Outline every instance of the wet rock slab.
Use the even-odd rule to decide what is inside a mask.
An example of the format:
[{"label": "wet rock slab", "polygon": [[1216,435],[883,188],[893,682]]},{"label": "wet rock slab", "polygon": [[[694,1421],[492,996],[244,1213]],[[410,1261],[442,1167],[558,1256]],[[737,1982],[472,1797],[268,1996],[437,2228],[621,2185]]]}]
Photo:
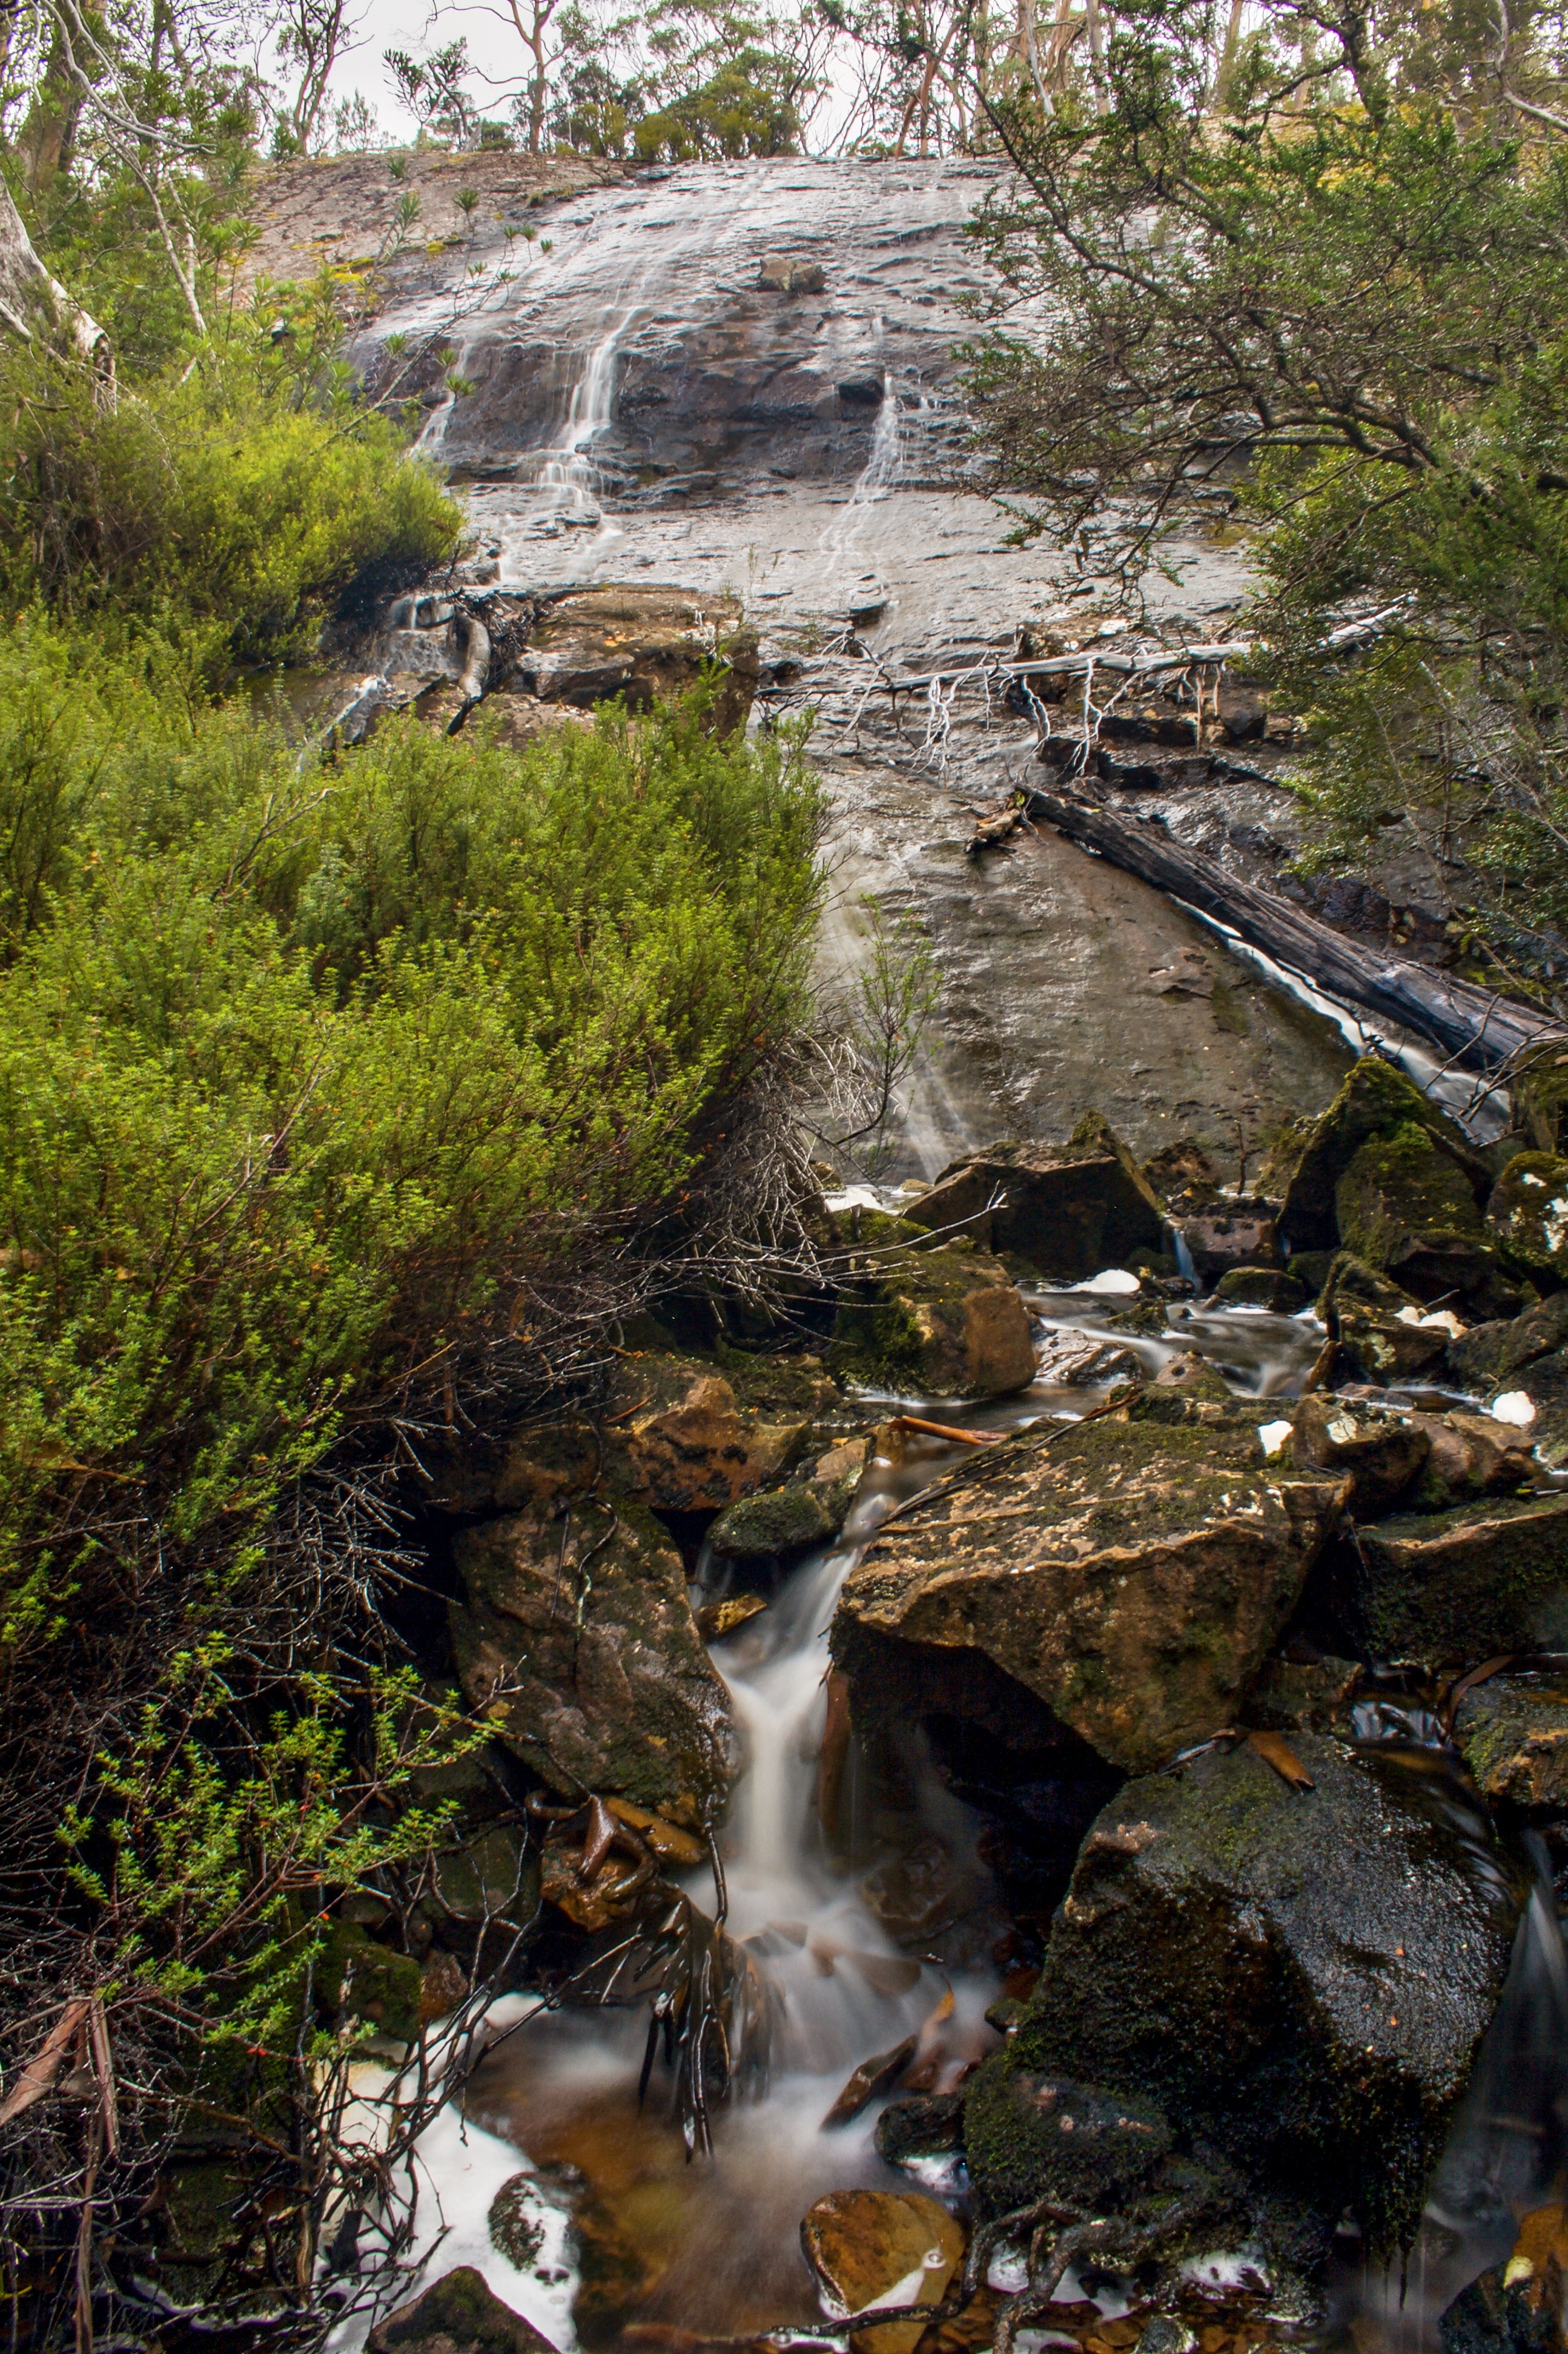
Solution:
[{"label": "wet rock slab", "polygon": [[[801,2223],[801,2248],[819,2287],[825,2310],[835,2318],[844,2318],[881,2305],[938,2303],[964,2253],[963,2231],[941,2205],[923,2194],[858,2190],[831,2193],[815,2203]],[[925,2326],[917,2322],[886,2324],[854,2335],[856,2354],[912,2354]]]},{"label": "wet rock slab", "polygon": [[1568,1676],[1498,1677],[1470,1691],[1461,1702],[1455,1720],[1455,1737],[1479,1788],[1489,1803],[1554,1815],[1568,1811]]},{"label": "wet rock slab", "polygon": [[1366,1639],[1374,1657],[1436,1663],[1472,1663],[1499,1653],[1568,1648],[1568,1492],[1542,1498],[1484,1500],[1437,1514],[1401,1513],[1361,1529],[1357,1539],[1364,1572]]},{"label": "wet rock slab", "polygon": [[1003,2054],[987,2063],[969,2098],[967,2144],[971,2172],[988,2202],[1014,2196],[1021,2158],[1012,2111],[1031,2072],[1062,2072],[1160,2112],[1177,2130],[1212,2141],[1256,2180],[1292,2191],[1333,2218],[1350,2202],[1375,2239],[1414,2226],[1427,2174],[1509,1969],[1519,1894],[1479,1822],[1466,1835],[1442,1808],[1425,1807],[1422,1777],[1368,1762],[1338,1739],[1303,1732],[1291,1742],[1314,1787],[1298,1791],[1250,1748],[1208,1752],[1176,1771],[1131,1782],[1100,1815],[1086,1841],[1027,2015]]},{"label": "wet rock slab", "polygon": [[549,2341],[527,2321],[494,2296],[475,2267],[462,2266],[451,2271],[414,2300],[377,2323],[368,2337],[370,2354],[556,2354]]},{"label": "wet rock slab", "polygon": [[853,1680],[877,1677],[879,1643],[890,1638],[938,1650],[980,1651],[1039,1698],[1104,1758],[1128,1771],[1144,1771],[1230,1723],[1239,1697],[1276,1639],[1349,1492],[1343,1478],[1296,1474],[1265,1456],[1256,1426],[1265,1416],[1170,1388],[1152,1405],[1008,1442],[907,1509],[877,1535],[845,1584],[833,1628],[833,1656]]},{"label": "wet rock slab", "polygon": [[1097,1114],[1080,1121],[1065,1147],[994,1145],[943,1173],[910,1210],[911,1219],[929,1229],[958,1227],[989,1249],[1019,1254],[1049,1274],[1072,1282],[1124,1262],[1134,1252],[1161,1251],[1164,1242],[1162,1204],[1128,1151]]}]

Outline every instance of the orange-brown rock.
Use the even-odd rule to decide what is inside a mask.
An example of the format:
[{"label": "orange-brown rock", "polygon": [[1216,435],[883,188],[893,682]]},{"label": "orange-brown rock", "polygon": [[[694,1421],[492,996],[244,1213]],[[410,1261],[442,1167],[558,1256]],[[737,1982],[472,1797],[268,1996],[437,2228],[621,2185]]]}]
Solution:
[{"label": "orange-brown rock", "polygon": [[[938,2303],[964,2253],[964,2232],[942,2206],[924,2194],[854,2190],[831,2193],[815,2203],[801,2223],[801,2245],[817,2284],[825,2312],[842,2320],[880,2305]],[[917,2321],[884,2324],[852,2336],[852,2354],[913,2354],[926,2326]]]}]

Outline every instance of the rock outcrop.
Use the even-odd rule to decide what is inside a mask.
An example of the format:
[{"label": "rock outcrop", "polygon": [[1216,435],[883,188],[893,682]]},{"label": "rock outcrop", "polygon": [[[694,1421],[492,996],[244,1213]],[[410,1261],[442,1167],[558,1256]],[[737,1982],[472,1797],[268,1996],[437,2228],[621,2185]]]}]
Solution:
[{"label": "rock outcrop", "polygon": [[[1471,1217],[1491,1191],[1494,1172],[1485,1158],[1404,1072],[1372,1055],[1357,1062],[1324,1114],[1299,1126],[1277,1147],[1266,1175],[1283,1189],[1279,1229],[1292,1253],[1337,1248],[1341,1241],[1341,1212],[1373,1236],[1373,1251],[1396,1253],[1428,1231],[1422,1219],[1430,1211],[1433,1246],[1446,1230],[1441,1221],[1451,1213],[1463,1220],[1466,1238],[1475,1230],[1438,1165],[1457,1172],[1464,1183]],[[1415,1193],[1404,1203],[1399,1190],[1408,1162]],[[1355,1165],[1367,1146],[1396,1146],[1393,1155],[1374,1153]]]},{"label": "rock outcrop", "polygon": [[584,1498],[483,1523],[461,1537],[455,1557],[467,1598],[450,1608],[452,1640],[464,1694],[510,1749],[564,1796],[616,1792],[686,1826],[709,1820],[727,1791],[735,1766],[735,1744],[725,1687],[709,1662],[693,1620],[682,1559],[657,1523],[634,1507]]},{"label": "rock outcrop", "polygon": [[863,1214],[857,1225],[861,1248],[851,1252],[849,1291],[836,1316],[831,1362],[841,1376],[859,1387],[904,1396],[984,1397],[1004,1395],[1028,1386],[1035,1373],[1034,1344],[1028,1311],[1003,1266],[962,1236],[942,1247],[909,1222]]},{"label": "rock outcrop", "polygon": [[758,679],[757,638],[737,599],[697,597],[675,587],[641,585],[593,588],[556,598],[544,607],[531,629],[513,678],[514,690],[546,704],[558,703],[584,709],[618,697],[633,712],[688,693],[707,671],[714,678],[713,725],[724,736],[746,723]]},{"label": "rock outcrop", "polygon": [[1402,1513],[1361,1529],[1357,1542],[1363,1570],[1364,1633],[1372,1657],[1440,1664],[1469,1664],[1497,1654],[1568,1648],[1568,1493],[1533,1499],[1482,1500],[1439,1513]]},{"label": "rock outcrop", "polygon": [[1177,1386],[1108,1417],[1012,1440],[916,1500],[874,1538],[844,1585],[832,1637],[835,1659],[853,1679],[876,1679],[879,1644],[890,1638],[941,1651],[979,1651],[1040,1699],[1105,1760],[1135,1773],[1156,1766],[1224,1727],[1293,1608],[1313,1560],[1341,1512],[1350,1487],[1343,1477],[1293,1474],[1264,1455],[1257,1414],[1185,1394]]},{"label": "rock outcrop", "polygon": [[474,2266],[460,2266],[445,2275],[417,2298],[374,2325],[368,2341],[370,2354],[554,2354],[554,2349],[537,2329],[495,2296]]},{"label": "rock outcrop", "polygon": [[950,1165],[906,1214],[927,1229],[958,1228],[990,1250],[1017,1254],[1045,1274],[1069,1282],[1083,1279],[1142,1252],[1160,1252],[1164,1246],[1163,1213],[1160,1199],[1128,1150],[1098,1115],[1091,1113],[1077,1124],[1065,1146],[998,1144]]}]

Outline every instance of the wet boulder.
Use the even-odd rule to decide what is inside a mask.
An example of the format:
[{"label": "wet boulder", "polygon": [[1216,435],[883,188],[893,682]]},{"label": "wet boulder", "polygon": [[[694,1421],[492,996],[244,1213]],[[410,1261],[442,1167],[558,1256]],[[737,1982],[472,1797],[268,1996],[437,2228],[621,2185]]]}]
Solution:
[{"label": "wet boulder", "polygon": [[1313,1787],[1298,1789],[1251,1747],[1210,1750],[1172,1771],[1130,1783],[1103,1811],[1086,1841],[1026,2015],[1002,2052],[981,2068],[968,2096],[965,2137],[972,2177],[986,2205],[1011,2202],[1040,2172],[1019,2126],[1023,2090],[1070,2076],[1134,2124],[1164,2116],[1177,2134],[1217,2148],[1256,2187],[1286,2198],[1302,2196],[1332,2220],[1351,2204],[1375,2244],[1407,2237],[1419,2214],[1424,2187],[1508,1970],[1520,1898],[1480,1817],[1458,1829],[1446,1804],[1427,1805],[1428,1778],[1365,1758],[1330,1735],[1301,1733],[1290,1744]]},{"label": "wet boulder", "polygon": [[368,2339],[370,2354],[556,2354],[549,2341],[526,2320],[493,2294],[477,2268],[461,2265],[432,2285],[422,2295],[375,2324]]},{"label": "wet boulder", "polygon": [[1568,1150],[1568,1054],[1559,1044],[1542,1051],[1519,1071],[1510,1089],[1516,1128],[1536,1150],[1557,1155]]},{"label": "wet boulder", "polygon": [[1519,1154],[1507,1163],[1487,1204],[1486,1225],[1501,1256],[1513,1270],[1553,1289],[1568,1283],[1568,1160],[1554,1154],[1534,1152]]},{"label": "wet boulder", "polygon": [[[965,2100],[965,2145],[975,2152],[971,2170],[987,2210],[1003,2213],[1042,2199],[1099,2214],[1121,2208],[1171,2152],[1174,2141],[1170,2121],[1154,2104],[1078,2082],[1062,2070],[994,2064],[982,2071]],[[1027,2032],[1033,2011],[1027,2005],[1019,2032]]]},{"label": "wet boulder", "polygon": [[1231,1267],[1223,1274],[1215,1288],[1215,1302],[1222,1307],[1250,1307],[1281,1314],[1296,1315],[1308,1304],[1310,1294],[1308,1285],[1297,1276],[1266,1265],[1245,1264]]},{"label": "wet boulder", "polygon": [[[964,1657],[978,1651],[1036,1697],[1103,1759],[1128,1771],[1144,1771],[1225,1726],[1294,1606],[1309,1567],[1341,1512],[1349,1484],[1339,1477],[1289,1475],[1263,1453],[1258,1411],[1183,1395],[1167,1391],[1173,1418],[1135,1418],[1132,1408],[1073,1426],[1056,1426],[990,1448],[908,1506],[874,1538],[844,1585],[832,1635],[834,1658],[854,1684],[876,1684],[888,1644]],[[1158,1397],[1152,1387],[1132,1402],[1140,1409]]]},{"label": "wet boulder", "polygon": [[486,1718],[506,1746],[563,1794],[616,1793],[688,1826],[709,1819],[729,1788],[735,1763],[735,1738],[725,1687],[709,1660],[694,1623],[682,1559],[656,1522],[634,1507],[582,1498],[556,1506],[546,1504],[467,1530],[454,1550],[465,1598],[450,1606],[450,1631],[461,1685],[471,1707]]},{"label": "wet boulder", "polygon": [[1372,1520],[1389,1511],[1410,1490],[1431,1452],[1431,1436],[1419,1421],[1398,1411],[1315,1394],[1302,1400],[1294,1417],[1290,1454],[1298,1469],[1330,1473],[1351,1480],[1350,1510],[1356,1520]]},{"label": "wet boulder", "polygon": [[1392,1278],[1345,1251],[1332,1257],[1315,1311],[1339,1336],[1344,1350],[1343,1369],[1385,1385],[1439,1375],[1449,1341],[1459,1320],[1444,1310],[1427,1320],[1423,1305]]},{"label": "wet boulder", "polygon": [[1335,1188],[1336,1223],[1342,1245],[1366,1265],[1387,1273],[1418,1301],[1480,1297],[1501,1288],[1489,1236],[1468,1176],[1421,1122],[1411,1120],[1362,1142],[1341,1173]]},{"label": "wet boulder", "polygon": [[1019,1292],[999,1262],[963,1237],[940,1246],[909,1221],[863,1215],[858,1227],[863,1247],[854,1252],[835,1323],[830,1362],[839,1375],[859,1387],[906,1396],[982,1397],[1006,1394],[1030,1385],[1035,1374],[1033,1325]]},{"label": "wet boulder", "polygon": [[1450,1374],[1458,1384],[1493,1405],[1501,1398],[1525,1401],[1520,1429],[1538,1445],[1542,1459],[1554,1467],[1568,1459],[1568,1293],[1559,1291],[1512,1319],[1480,1323],[1450,1343],[1446,1353]]},{"label": "wet boulder", "polygon": [[1568,2343],[1568,2211],[1559,2202],[1527,2212],[1520,2221],[1515,2246],[1505,2265],[1493,2267],[1469,2285],[1440,2317],[1438,2334],[1443,2354],[1563,2354]]},{"label": "wet boulder", "polygon": [[710,1525],[706,1536],[715,1552],[725,1558],[750,1559],[787,1555],[826,1543],[842,1528],[860,1479],[857,1467],[835,1477],[794,1482],[740,1500],[722,1511]]},{"label": "wet boulder", "polygon": [[1437,1513],[1405,1512],[1362,1527],[1358,1532],[1364,1638],[1372,1657],[1439,1664],[1473,1662],[1500,1653],[1568,1647],[1568,1492],[1535,1498],[1486,1500]]},{"label": "wet boulder", "polygon": [[1201,1286],[1213,1287],[1238,1269],[1283,1268],[1277,1225],[1277,1204],[1261,1199],[1237,1200],[1203,1206],[1182,1220],[1179,1233],[1191,1258],[1192,1272]]},{"label": "wet boulder", "polygon": [[[810,2207],[800,2227],[801,2249],[815,2281],[824,2312],[841,2320],[879,2306],[900,2304],[937,2305],[963,2257],[964,2231],[938,2201],[921,2193],[853,2190],[832,2192]],[[863,2354],[912,2354],[924,2327],[916,2321],[887,2324],[856,2336]]]},{"label": "wet boulder", "polygon": [[[1316,1119],[1300,1123],[1278,1144],[1264,1174],[1284,1191],[1278,1225],[1291,1253],[1333,1249],[1340,1244],[1338,1193],[1340,1182],[1365,1143],[1391,1138],[1406,1126],[1418,1127],[1467,1181],[1473,1208],[1490,1193],[1494,1172],[1486,1159],[1403,1071],[1375,1056],[1365,1056],[1352,1067],[1328,1108]],[[1349,1196],[1353,1210],[1362,1198],[1359,1182]]]},{"label": "wet boulder", "polygon": [[1404,1501],[1412,1511],[1438,1513],[1489,1495],[1503,1495],[1537,1488],[1538,1482],[1529,1436],[1490,1416],[1455,1410],[1442,1416],[1415,1416],[1411,1418],[1429,1441],[1428,1456]]},{"label": "wet boulder", "polygon": [[1164,1218],[1160,1199],[1125,1145],[1098,1114],[1089,1113],[1077,1125],[1065,1146],[997,1144],[950,1165],[906,1214],[928,1229],[959,1227],[990,1250],[1018,1254],[1047,1275],[1067,1281],[1081,1280],[1142,1252],[1159,1252],[1164,1247]]},{"label": "wet boulder", "polygon": [[633,712],[688,693],[709,669],[718,672],[711,724],[723,736],[745,725],[759,676],[756,633],[746,623],[740,600],[722,594],[707,596],[667,585],[595,587],[553,599],[535,621],[513,677],[514,688],[545,703],[560,703],[584,709],[618,697]]},{"label": "wet boulder", "polygon": [[954,2160],[962,2157],[964,2101],[960,2094],[911,2094],[891,2100],[877,2118],[874,2137],[876,2151],[885,2163],[919,2176],[946,2177]]},{"label": "wet boulder", "polygon": [[1562,1674],[1497,1676],[1469,1691],[1461,1701],[1455,1720],[1454,1734],[1478,1785],[1490,1803],[1512,1806],[1530,1815],[1561,1815],[1568,1811],[1568,1681]]}]

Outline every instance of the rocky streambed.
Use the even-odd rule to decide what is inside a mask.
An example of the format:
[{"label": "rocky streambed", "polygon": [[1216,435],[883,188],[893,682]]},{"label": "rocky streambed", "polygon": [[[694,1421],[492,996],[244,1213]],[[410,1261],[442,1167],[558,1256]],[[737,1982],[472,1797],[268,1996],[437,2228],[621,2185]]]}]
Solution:
[{"label": "rocky streambed", "polygon": [[[520,264],[504,219],[478,221],[462,270],[409,256],[359,357],[372,374],[407,335],[434,447],[470,481],[479,553],[461,576],[395,606],[355,673],[322,681],[311,723],[356,733],[392,705],[525,744],[618,695],[637,708],[723,658],[721,726],[771,726],[810,705],[835,810],[827,959],[853,967],[871,898],[915,925],[936,961],[938,1013],[879,1180],[803,1206],[837,1279],[789,1341],[688,1299],[622,1334],[604,1399],[430,1463],[428,1660],[493,1728],[487,1749],[431,1778],[461,1823],[412,1917],[360,1908],[355,1986],[385,2047],[450,2017],[502,1956],[507,1989],[465,2105],[426,2137],[425,2293],[376,2328],[386,2349],[846,2345],[875,2354],[1076,2342],[1089,2354],[1236,2354],[1280,2339],[1460,2354],[1562,2342],[1566,1988],[1555,1880],[1568,1861],[1568,1181],[1552,1062],[1514,1093],[1414,1084],[1409,1042],[1291,988],[1178,907],[1012,812],[1071,711],[1015,690],[1018,673],[1122,639],[1099,589],[1000,536],[995,511],[966,489],[952,348],[978,280],[961,227],[986,183],[980,166],[789,164],[700,168],[590,191],[539,216],[552,249]],[[1180,667],[1098,779],[1240,873],[1273,873],[1290,837],[1287,736],[1213,657],[1241,587],[1230,551],[1202,541],[1155,619]],[[1380,921],[1419,928],[1392,875]]]}]

